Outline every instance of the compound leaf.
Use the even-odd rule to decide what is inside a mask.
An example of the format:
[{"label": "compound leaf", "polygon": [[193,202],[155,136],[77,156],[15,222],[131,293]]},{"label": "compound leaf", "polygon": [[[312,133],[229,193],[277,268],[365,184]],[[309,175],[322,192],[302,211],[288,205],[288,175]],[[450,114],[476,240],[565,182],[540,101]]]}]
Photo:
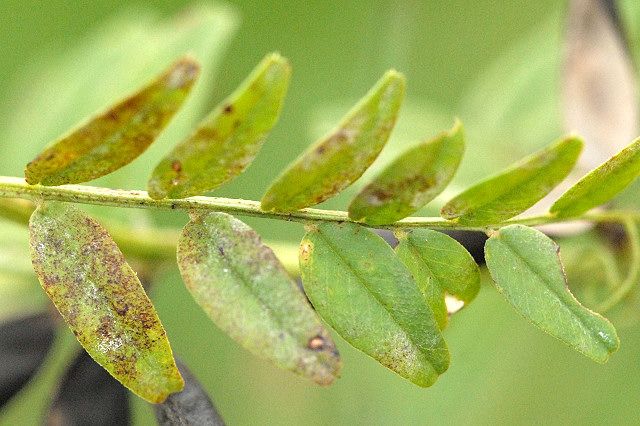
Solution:
[{"label": "compound leaf", "polygon": [[446,204],[441,210],[441,214],[444,218],[456,221],[465,225],[479,225],[496,224],[513,217],[525,211],[545,196],[569,174],[575,164],[583,146],[583,142],[574,136],[562,139],[540,151],[523,159],[506,170],[468,189]]},{"label": "compound leaf", "polygon": [[449,352],[432,313],[411,274],[397,257],[389,245],[378,235],[358,225],[347,223],[323,223],[309,229],[302,241],[300,249],[300,263],[305,292],[320,316],[336,330],[347,342],[403,377],[420,386],[425,387],[432,385],[449,366]]},{"label": "compound leaf", "polygon": [[396,159],[356,196],[349,206],[349,216],[354,220],[374,225],[379,225],[392,223],[412,214],[440,194],[451,181],[460,163],[464,150],[464,132],[461,124],[458,120],[452,129],[407,151]]},{"label": "compound leaf", "polygon": [[98,115],[49,146],[27,165],[24,173],[28,184],[39,184],[51,186],[89,181],[113,172],[134,160],[153,142],[179,109],[190,91],[199,73],[199,65],[191,58],[182,58],[144,88],[102,113]]},{"label": "compound leaf", "polygon": [[448,312],[445,300],[447,294],[466,304],[472,301],[480,291],[480,276],[479,267],[466,249],[454,239],[443,233],[427,229],[417,229],[397,234],[399,243],[396,249],[397,255],[412,273],[426,301],[431,308],[441,329],[445,328],[448,322]]},{"label": "compound leaf", "polygon": [[395,124],[400,106],[404,97],[405,85],[405,77],[395,71],[388,71],[369,92],[343,119],[338,127],[314,144],[293,163],[268,189],[261,202],[263,210],[289,212],[320,203],[332,197],[348,186],[361,176],[376,158],[386,143]]},{"label": "compound leaf", "polygon": [[33,266],[45,291],[89,355],[121,383],[143,399],[153,403],[162,402],[170,393],[182,390],[183,382],[175,363],[166,334],[154,309],[135,273],[126,262],[122,254],[105,229],[78,209],[62,203],[47,203],[39,206],[32,215],[30,222],[30,237]]},{"label": "compound leaf", "polygon": [[157,165],[148,183],[149,196],[156,199],[166,198],[182,198],[197,195],[216,188],[243,172],[253,160],[262,146],[266,136],[277,120],[287,91],[291,70],[287,60],[277,54],[270,54],[262,61],[236,91],[224,101],[202,122],[193,135],[181,143]]},{"label": "compound leaf", "polygon": [[539,231],[522,225],[510,225],[499,230],[488,239],[485,248],[486,263],[497,288],[520,314],[547,333],[561,340],[583,354],[600,363],[606,362],[611,354],[619,348],[619,340],[615,329],[609,321],[581,305],[568,290],[565,275],[559,257],[559,248],[552,240]]},{"label": "compound leaf", "polygon": [[242,222],[225,213],[211,213],[202,215],[195,215],[183,230],[178,243],[178,263],[184,282],[196,301],[206,312],[216,325],[253,354],[270,360],[281,367],[311,379],[322,385],[331,384],[338,375],[341,364],[335,345],[294,281],[288,275],[270,248],[263,244],[258,234]]},{"label": "compound leaf", "polygon": [[577,216],[612,199],[629,185],[640,173],[640,137],[603,164],[589,173],[567,191],[552,205],[550,212],[558,217],[572,217]]}]

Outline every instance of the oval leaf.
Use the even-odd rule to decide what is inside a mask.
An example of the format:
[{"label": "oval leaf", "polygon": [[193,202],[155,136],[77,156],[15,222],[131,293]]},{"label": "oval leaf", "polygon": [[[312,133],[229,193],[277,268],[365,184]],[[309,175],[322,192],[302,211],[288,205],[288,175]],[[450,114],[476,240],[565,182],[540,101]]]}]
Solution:
[{"label": "oval leaf", "polygon": [[464,153],[464,131],[461,123],[457,121],[453,128],[431,140],[417,146],[404,153],[392,163],[356,196],[349,206],[349,217],[354,220],[374,225],[390,224],[410,215],[432,200],[446,188],[455,174]]},{"label": "oval leaf", "polygon": [[536,153],[523,159],[506,170],[468,189],[446,204],[441,210],[441,214],[444,218],[457,221],[462,224],[476,226],[492,224],[496,224],[522,213],[544,197],[568,175],[575,164],[582,149],[583,142],[575,137],[569,137],[559,141]]},{"label": "oval leaf", "polygon": [[24,173],[28,184],[39,184],[51,186],[89,181],[110,173],[128,164],[144,152],[166,126],[185,100],[199,73],[199,65],[190,58],[182,58],[147,86],[81,126],[52,144],[27,165]]},{"label": "oval leaf", "polygon": [[398,233],[399,245],[395,248],[398,256],[411,272],[432,311],[441,329],[445,328],[448,322],[448,311],[444,296],[450,295],[464,304],[471,302],[477,295],[480,289],[480,275],[479,268],[470,254],[461,244],[452,238],[440,232],[426,229],[418,229],[403,233]]},{"label": "oval leaf", "polygon": [[293,211],[317,204],[330,198],[348,186],[361,176],[376,158],[386,143],[395,124],[400,106],[404,97],[405,85],[405,78],[395,71],[388,71],[369,92],[343,119],[340,125],[326,136],[315,143],[292,164],[268,189],[261,202],[263,211]]},{"label": "oval leaf", "polygon": [[287,60],[277,54],[271,54],[265,58],[235,92],[219,105],[200,125],[193,135],[180,144],[166,157],[156,167],[148,183],[149,196],[154,199],[171,198],[182,198],[197,195],[216,188],[243,172],[253,160],[262,146],[266,136],[277,120],[287,91],[290,74],[290,66]]},{"label": "oval leaf", "polygon": [[170,393],[182,390],[183,382],[175,364],[170,346],[163,328],[152,305],[135,273],[126,262],[122,254],[105,229],[78,209],[61,203],[49,203],[40,205],[34,212],[30,221],[30,238],[33,266],[45,291],[87,352],[114,377],[138,396],[152,403],[162,402]]},{"label": "oval leaf", "polygon": [[629,185],[640,173],[640,137],[606,162],[589,173],[561,196],[551,207],[550,212],[558,217],[564,218],[578,216],[593,208],[608,202]]},{"label": "oval leaf", "polygon": [[263,244],[258,234],[242,222],[225,213],[213,213],[194,217],[183,230],[178,243],[178,263],[184,282],[196,301],[216,324],[221,329],[253,354],[267,359],[284,368],[311,379],[322,385],[331,384],[338,375],[341,364],[335,345],[294,281],[290,278],[270,248]]},{"label": "oval leaf", "polygon": [[337,331],[347,342],[403,377],[420,386],[426,387],[432,385],[449,366],[449,352],[431,311],[427,305],[410,273],[383,239],[374,233],[358,225],[347,223],[324,223],[310,229],[303,239],[300,248],[300,264],[305,292],[319,315]]},{"label": "oval leaf", "polygon": [[539,231],[522,225],[511,225],[501,229],[491,236],[486,244],[485,255],[487,265],[497,288],[520,314],[544,331],[568,344],[581,353],[600,363],[606,362],[611,354],[619,348],[619,340],[615,329],[609,321],[581,305],[568,290],[565,275],[559,257],[559,248],[552,240]]}]

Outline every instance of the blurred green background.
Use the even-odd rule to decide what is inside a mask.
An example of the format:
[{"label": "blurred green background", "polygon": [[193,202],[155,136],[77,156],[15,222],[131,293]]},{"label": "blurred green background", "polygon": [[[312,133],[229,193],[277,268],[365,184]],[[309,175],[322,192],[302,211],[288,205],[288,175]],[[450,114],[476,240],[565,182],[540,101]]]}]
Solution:
[{"label": "blurred green background", "polygon": [[[242,80],[263,55],[276,49],[291,60],[295,72],[282,117],[250,170],[214,194],[259,200],[269,181],[357,100],[391,66],[407,74],[407,99],[397,130],[374,170],[399,150],[450,126],[457,115],[467,125],[468,154],[451,189],[443,197],[560,136],[559,81],[564,2],[513,0],[370,1],[236,1],[210,3],[185,16],[186,0],[140,0],[132,1],[2,0],[0,10],[0,174],[21,176],[23,167],[49,140],[151,77],[180,54],[189,51],[204,63],[204,77],[186,108],[149,152],[127,167],[95,184],[142,189],[157,159]],[[452,366],[433,388],[420,389],[387,371],[337,338],[344,361],[343,377],[329,389],[320,388],[253,357],[217,330],[187,295],[174,265],[159,265],[151,293],[174,348],[206,386],[229,425],[270,424],[640,424],[640,325],[620,327],[621,350],[603,367],[592,362],[526,323],[487,285],[475,302],[456,316],[446,334],[452,355]],[[51,392],[36,384],[17,397],[0,420],[2,424],[35,424]],[[152,226],[179,227],[187,221],[184,214],[89,208],[94,214],[141,228]],[[22,290],[36,288],[26,260],[26,229],[0,223],[1,238],[25,276]],[[266,239],[296,242],[304,232],[299,225],[247,219]],[[639,57],[640,7],[635,0],[620,2],[634,57]],[[151,409],[134,396],[136,424],[153,424]],[[322,206],[344,209],[353,189]],[[56,374],[53,366],[47,377],[50,385]],[[438,201],[424,212],[436,211]]]}]

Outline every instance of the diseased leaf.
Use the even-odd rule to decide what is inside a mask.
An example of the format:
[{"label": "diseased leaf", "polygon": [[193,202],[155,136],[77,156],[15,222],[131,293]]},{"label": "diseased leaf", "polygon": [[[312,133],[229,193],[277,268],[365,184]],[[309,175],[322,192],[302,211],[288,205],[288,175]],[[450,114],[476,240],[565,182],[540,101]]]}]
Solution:
[{"label": "diseased leaf", "polygon": [[464,132],[461,124],[458,120],[452,129],[405,152],[393,162],[356,196],[349,206],[349,217],[354,220],[374,225],[390,224],[410,215],[432,200],[446,188],[455,174],[464,153]]},{"label": "diseased leaf", "polygon": [[288,275],[271,250],[262,243],[258,234],[242,222],[225,213],[212,213],[201,215],[195,215],[183,230],[178,243],[178,263],[184,282],[196,301],[216,324],[221,329],[253,354],[268,359],[281,367],[306,377],[322,385],[330,385],[339,374],[341,363],[335,345],[293,280]]},{"label": "diseased leaf", "polygon": [[496,224],[520,214],[532,206],[547,194],[569,174],[575,164],[583,146],[583,142],[575,137],[567,137],[530,156],[526,157],[509,168],[494,176],[489,178],[465,191],[446,204],[441,210],[441,214],[445,219],[454,220],[465,225],[481,225]]},{"label": "diseased leaf", "polygon": [[183,391],[170,395],[165,402],[154,406],[155,415],[157,421],[160,426],[186,425],[211,426],[224,426],[224,422],[214,406],[206,391],[198,381],[196,377],[191,373],[184,363],[179,360],[177,362],[180,371],[185,381],[185,387]]},{"label": "diseased leaf", "polygon": [[305,292],[319,315],[339,333],[347,342],[403,377],[420,386],[425,387],[432,385],[449,366],[449,352],[432,313],[409,271],[396,256],[390,246],[380,237],[361,226],[349,223],[323,223],[308,230],[300,245],[300,264]]},{"label": "diseased leaf", "polygon": [[156,167],[148,183],[148,191],[151,198],[182,198],[197,195],[216,188],[243,172],[253,160],[262,146],[266,136],[277,121],[288,86],[290,74],[290,66],[287,60],[277,54],[271,54],[266,57],[236,91],[218,106],[199,126],[193,135],[181,143],[167,156]]},{"label": "diseased leaf", "polygon": [[619,348],[619,340],[615,329],[609,321],[581,305],[568,290],[565,275],[559,257],[559,248],[552,240],[539,231],[522,225],[512,225],[499,229],[486,243],[486,262],[497,288],[520,314],[544,331],[568,344],[581,353],[600,363],[606,362],[611,354]]},{"label": "diseased leaf", "polygon": [[47,414],[45,424],[49,426],[80,425],[89,423],[93,426],[107,426],[114,425],[125,426],[132,425],[129,396],[129,392],[113,378],[85,352],[81,351],[68,368],[62,378]]},{"label": "diseased leaf", "polygon": [[179,109],[190,91],[199,73],[199,65],[192,59],[186,57],[179,60],[147,86],[87,122],[52,144],[27,165],[24,173],[28,184],[39,184],[51,186],[89,181],[113,172],[134,160],[152,143]]},{"label": "diseased leaf", "polygon": [[558,217],[575,217],[609,201],[628,186],[640,173],[640,137],[599,167],[593,170],[568,190],[552,205],[550,212]]},{"label": "diseased leaf", "polygon": [[445,328],[448,322],[448,312],[445,300],[446,295],[452,296],[464,304],[471,302],[476,296],[480,288],[480,277],[479,268],[470,254],[462,245],[452,238],[440,232],[427,229],[417,229],[398,234],[399,244],[395,249],[398,256],[411,272],[434,315],[441,329]]},{"label": "diseased leaf", "polygon": [[262,209],[266,211],[293,211],[320,203],[335,195],[359,178],[376,158],[386,143],[395,124],[400,106],[404,97],[405,85],[404,76],[395,71],[388,71],[365,96],[343,119],[337,128],[314,144],[280,175],[267,191],[261,201]]},{"label": "diseased leaf", "polygon": [[162,402],[170,393],[182,390],[183,383],[174,361],[167,337],[153,306],[144,291],[135,273],[126,262],[122,254],[105,229],[78,209],[62,203],[47,203],[39,206],[34,212],[30,221],[31,247],[33,266],[45,291],[87,352],[114,377],[138,396],[152,403]]}]

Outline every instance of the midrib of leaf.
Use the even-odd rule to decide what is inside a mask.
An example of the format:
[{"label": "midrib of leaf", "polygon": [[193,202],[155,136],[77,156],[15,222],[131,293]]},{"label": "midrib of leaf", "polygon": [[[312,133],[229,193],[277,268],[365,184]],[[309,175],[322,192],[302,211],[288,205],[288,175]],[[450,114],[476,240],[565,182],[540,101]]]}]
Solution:
[{"label": "midrib of leaf", "polygon": [[[563,302],[561,297],[550,284],[549,281],[545,280],[541,274],[523,257],[518,253],[508,244],[506,244],[505,240],[502,240],[508,248],[511,253],[530,271],[539,277],[546,284],[546,288],[560,304],[563,307],[572,314],[576,314],[575,310],[568,306]],[[580,315],[575,315],[584,333],[585,330],[587,335],[592,335],[587,324],[585,324]],[[573,298],[570,292],[566,283],[566,278],[563,273],[563,278],[566,289]],[[589,312],[596,315],[597,314],[580,304],[582,306]]]},{"label": "midrib of leaf", "polygon": [[421,263],[428,272],[430,277],[434,283],[441,291],[445,291],[444,290],[438,279],[436,277],[432,270],[429,266],[424,259],[416,246],[407,240],[407,242],[412,253],[417,256]]},{"label": "midrib of leaf", "polygon": [[[376,295],[374,292],[370,291],[366,281],[350,264],[331,241],[318,230],[318,234],[319,234],[341,262],[347,266],[353,276],[365,286],[368,290],[369,297],[376,301],[399,327],[418,352],[422,354],[424,359],[429,363],[432,369],[436,374],[440,374],[431,361],[426,357],[418,344],[416,343],[411,334],[406,331],[395,316]],[[417,290],[421,293],[418,287]]]},{"label": "midrib of leaf", "polygon": [[[270,308],[263,298],[258,294],[254,293],[250,284],[250,280],[245,279],[245,278],[231,262],[226,262],[225,260],[225,264],[234,275],[240,278],[240,281],[249,294],[252,295],[259,301],[260,305],[267,314],[273,321],[277,325],[280,330],[285,330],[287,335],[295,341],[297,340],[286,327],[283,319],[277,312]],[[211,241],[213,238],[213,233],[207,232]]]}]

